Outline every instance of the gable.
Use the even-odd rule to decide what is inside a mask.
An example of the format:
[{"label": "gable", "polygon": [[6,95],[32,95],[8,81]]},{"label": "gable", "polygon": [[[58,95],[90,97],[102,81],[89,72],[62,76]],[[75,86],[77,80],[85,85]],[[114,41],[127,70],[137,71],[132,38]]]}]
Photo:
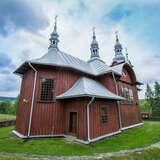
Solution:
[{"label": "gable", "polygon": [[136,78],[135,73],[131,66],[127,65],[129,64],[124,64],[122,70],[122,75],[120,79],[120,81],[127,82],[125,83],[135,84],[136,82]]}]

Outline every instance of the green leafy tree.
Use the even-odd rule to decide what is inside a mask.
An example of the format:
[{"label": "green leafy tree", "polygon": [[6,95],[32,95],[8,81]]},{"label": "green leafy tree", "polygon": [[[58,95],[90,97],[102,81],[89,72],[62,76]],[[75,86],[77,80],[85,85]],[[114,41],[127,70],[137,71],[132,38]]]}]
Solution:
[{"label": "green leafy tree", "polygon": [[16,115],[18,107],[19,99],[19,95],[16,99],[16,100],[13,104],[12,114]]},{"label": "green leafy tree", "polygon": [[154,99],[154,94],[149,84],[147,84],[146,88],[145,97],[146,101],[145,105],[145,109],[150,113],[152,112],[153,103]]},{"label": "green leafy tree", "polygon": [[155,82],[154,87],[154,97],[152,109],[152,116],[155,118],[160,118],[160,84],[157,82]]},{"label": "green leafy tree", "polygon": [[12,103],[7,101],[5,102],[1,102],[0,105],[0,113],[3,114],[10,114],[12,109]]}]

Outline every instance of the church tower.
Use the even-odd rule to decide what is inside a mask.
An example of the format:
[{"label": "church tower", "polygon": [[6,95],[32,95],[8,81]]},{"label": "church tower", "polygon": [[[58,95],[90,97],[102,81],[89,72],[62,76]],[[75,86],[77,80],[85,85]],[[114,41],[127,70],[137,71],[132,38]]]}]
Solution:
[{"label": "church tower", "polygon": [[125,62],[125,57],[122,52],[123,49],[122,46],[119,41],[118,32],[116,32],[116,42],[114,46],[114,49],[115,55],[113,59],[113,63],[111,64],[117,64]]},{"label": "church tower", "polygon": [[90,58],[92,59],[96,58],[100,58],[99,55],[99,48],[98,43],[96,39],[95,31],[95,27],[93,27],[93,33],[91,46],[90,51],[91,49],[91,57]]},{"label": "church tower", "polygon": [[53,48],[54,48],[58,49],[58,45],[59,39],[58,38],[59,36],[57,32],[57,16],[56,14],[55,19],[54,29],[53,32],[52,31],[51,36],[49,40],[50,40],[50,45],[48,49]]}]

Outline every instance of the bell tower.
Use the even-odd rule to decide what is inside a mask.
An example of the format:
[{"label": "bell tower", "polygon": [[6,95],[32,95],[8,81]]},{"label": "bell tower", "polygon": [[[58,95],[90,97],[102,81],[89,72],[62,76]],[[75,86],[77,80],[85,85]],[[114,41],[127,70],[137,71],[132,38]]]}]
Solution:
[{"label": "bell tower", "polygon": [[119,42],[118,31],[115,32],[116,36],[116,42],[114,46],[114,49],[115,55],[113,59],[113,63],[120,63],[125,62],[125,57],[122,52],[123,49],[121,43]]},{"label": "bell tower", "polygon": [[92,59],[95,58],[99,58],[99,48],[98,43],[96,39],[95,31],[95,27],[93,27],[93,33],[91,46],[90,51],[91,49],[91,54],[90,58]]},{"label": "bell tower", "polygon": [[52,48],[57,48],[58,50],[58,45],[59,39],[58,38],[59,36],[57,32],[57,16],[58,18],[57,14],[55,17],[55,21],[54,28],[53,33],[52,31],[49,41],[50,39],[50,44],[49,49]]}]

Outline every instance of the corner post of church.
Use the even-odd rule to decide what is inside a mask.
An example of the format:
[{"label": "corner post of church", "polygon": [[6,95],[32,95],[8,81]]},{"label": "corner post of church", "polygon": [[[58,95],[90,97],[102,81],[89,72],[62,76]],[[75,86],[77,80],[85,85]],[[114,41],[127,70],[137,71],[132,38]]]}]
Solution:
[{"label": "corner post of church", "polygon": [[34,77],[33,87],[32,94],[31,105],[29,119],[28,132],[27,137],[29,137],[31,132],[32,119],[33,111],[34,104],[35,94],[36,86],[37,76],[37,72],[38,72],[33,66],[30,62],[28,63],[32,70],[35,72]]},{"label": "corner post of church", "polygon": [[[121,114],[120,103],[121,102],[117,101],[117,105],[118,111],[119,122],[120,130],[122,129],[122,121]],[[116,94],[118,95],[119,93],[118,92],[118,88],[117,83],[114,72],[112,72],[112,75],[115,85]]]},{"label": "corner post of church", "polygon": [[90,121],[91,123],[90,118],[90,106],[93,101],[94,101],[95,97],[92,97],[92,98],[87,105],[87,137],[89,144],[91,140],[90,133]]}]

